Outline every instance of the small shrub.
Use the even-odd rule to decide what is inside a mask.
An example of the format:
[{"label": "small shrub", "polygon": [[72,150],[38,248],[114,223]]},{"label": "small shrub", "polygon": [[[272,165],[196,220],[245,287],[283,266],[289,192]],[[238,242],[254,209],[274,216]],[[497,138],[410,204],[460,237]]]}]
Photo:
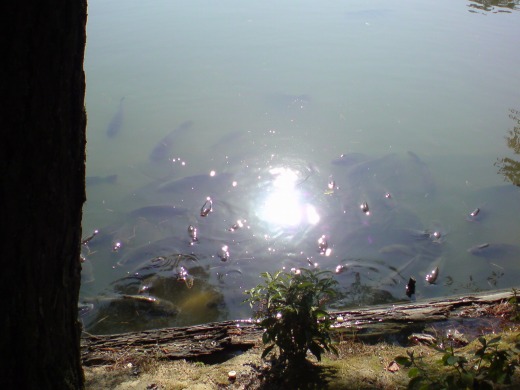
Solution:
[{"label": "small shrub", "polygon": [[452,346],[444,348],[439,344],[431,347],[443,354],[440,363],[449,369],[445,375],[432,374],[431,368],[423,361],[422,357],[415,357],[413,351],[408,351],[406,356],[399,356],[394,359],[398,363],[409,368],[408,374],[410,381],[408,385],[408,389],[492,389],[494,384],[510,384],[514,371],[519,364],[518,358],[520,343],[510,348],[504,349],[499,348],[500,337],[496,337],[488,341],[483,337],[479,337],[479,341],[481,345],[470,358],[456,354]]},{"label": "small shrub", "polygon": [[514,322],[520,322],[520,314],[519,303],[518,290],[514,288],[512,289],[513,293],[513,298],[512,296],[509,300],[509,304],[511,305],[511,309],[510,320]]},{"label": "small shrub", "polygon": [[323,352],[330,351],[337,354],[336,350],[332,344],[329,332],[331,322],[328,314],[324,307],[337,293],[336,287],[337,283],[332,277],[332,273],[327,271],[302,269],[296,272],[279,271],[273,275],[267,272],[260,274],[264,279],[263,283],[245,292],[250,296],[246,300],[255,311],[255,317],[260,319],[260,325],[265,329],[262,340],[265,346],[262,356],[263,359],[277,346],[280,352],[278,362],[285,365],[299,364],[305,361],[308,350],[320,361]]}]

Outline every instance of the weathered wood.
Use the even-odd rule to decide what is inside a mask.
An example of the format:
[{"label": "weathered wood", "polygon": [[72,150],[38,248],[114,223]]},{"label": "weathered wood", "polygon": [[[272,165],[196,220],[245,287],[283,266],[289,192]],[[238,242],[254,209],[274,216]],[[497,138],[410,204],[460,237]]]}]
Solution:
[{"label": "weathered wood", "polygon": [[148,354],[153,353],[158,359],[181,359],[212,354],[230,348],[248,348],[254,345],[261,334],[261,330],[250,321],[226,321],[228,322],[211,323],[195,326],[179,328],[169,328],[112,335],[105,335],[99,336],[84,334],[81,345],[83,364],[89,365],[113,363],[122,356],[134,353],[141,354]]},{"label": "weathered wood", "polygon": [[[84,334],[82,338],[82,359],[84,365],[113,364],[129,355],[151,355],[159,359],[183,359],[204,356],[230,349],[249,348],[261,342],[262,329],[252,320],[243,320],[212,323],[190,327],[162,329],[113,335],[105,335],[99,336]],[[339,332],[354,329],[358,337],[363,334],[368,335],[388,334],[402,331],[404,328],[422,323],[430,323],[460,317],[481,317],[489,314],[489,307],[508,301],[513,296],[513,292],[509,290],[474,295],[451,297],[443,299],[374,307],[331,313],[331,318],[335,320],[333,330]]]}]

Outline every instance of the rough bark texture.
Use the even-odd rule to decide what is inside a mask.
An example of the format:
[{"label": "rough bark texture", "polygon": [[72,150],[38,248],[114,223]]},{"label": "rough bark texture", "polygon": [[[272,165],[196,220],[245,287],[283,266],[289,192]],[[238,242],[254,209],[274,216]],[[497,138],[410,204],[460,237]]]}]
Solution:
[{"label": "rough bark texture", "polygon": [[[219,353],[231,349],[245,349],[261,342],[262,329],[251,321],[227,321],[190,327],[164,329],[113,335],[94,335],[84,334],[82,338],[82,360],[84,365],[108,365],[139,357],[148,356],[157,359],[186,359]],[[470,296],[461,296],[429,301],[398,305],[376,307],[333,313],[332,316],[336,321],[333,326],[333,332],[353,335],[358,338],[369,337],[378,339],[383,335],[404,334],[407,328],[414,330],[421,325],[458,318],[473,318],[494,315],[490,308],[513,297],[511,290]]]},{"label": "rough bark texture", "polygon": [[76,389],[84,387],[80,358],[80,329],[77,319],[77,305],[80,283],[80,250],[82,206],[85,199],[85,134],[86,118],[84,105],[85,83],[83,63],[86,34],[85,30],[87,13],[85,0],[30,0],[21,2],[6,2],[3,7],[0,38],[2,57],[2,82],[0,126],[2,137],[0,144],[0,187],[1,231],[0,260],[2,309],[0,319],[0,352],[3,358],[0,367],[0,389]]}]

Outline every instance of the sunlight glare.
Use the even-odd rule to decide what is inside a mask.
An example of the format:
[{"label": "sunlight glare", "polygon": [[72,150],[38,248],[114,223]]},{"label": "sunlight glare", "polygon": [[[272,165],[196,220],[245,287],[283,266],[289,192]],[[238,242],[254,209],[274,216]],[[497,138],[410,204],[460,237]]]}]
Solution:
[{"label": "sunlight glare", "polygon": [[259,217],[268,223],[279,226],[296,226],[302,223],[312,224],[313,225],[319,222],[320,217],[316,209],[313,205],[304,202],[302,195],[297,187],[300,180],[298,173],[288,168],[280,167],[270,169],[269,173],[274,177],[271,190],[268,194],[259,212]]}]

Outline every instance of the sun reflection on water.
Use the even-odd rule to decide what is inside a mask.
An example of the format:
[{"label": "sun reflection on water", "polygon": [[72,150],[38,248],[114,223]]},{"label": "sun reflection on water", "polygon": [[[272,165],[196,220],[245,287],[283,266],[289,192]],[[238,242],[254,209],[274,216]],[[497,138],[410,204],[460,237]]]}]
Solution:
[{"label": "sun reflection on water", "polygon": [[269,172],[273,178],[271,185],[258,211],[258,217],[269,224],[278,227],[295,227],[303,224],[308,225],[314,225],[319,222],[320,216],[314,205],[307,202],[298,187],[302,180],[298,172],[286,167],[277,167],[269,169]]}]

